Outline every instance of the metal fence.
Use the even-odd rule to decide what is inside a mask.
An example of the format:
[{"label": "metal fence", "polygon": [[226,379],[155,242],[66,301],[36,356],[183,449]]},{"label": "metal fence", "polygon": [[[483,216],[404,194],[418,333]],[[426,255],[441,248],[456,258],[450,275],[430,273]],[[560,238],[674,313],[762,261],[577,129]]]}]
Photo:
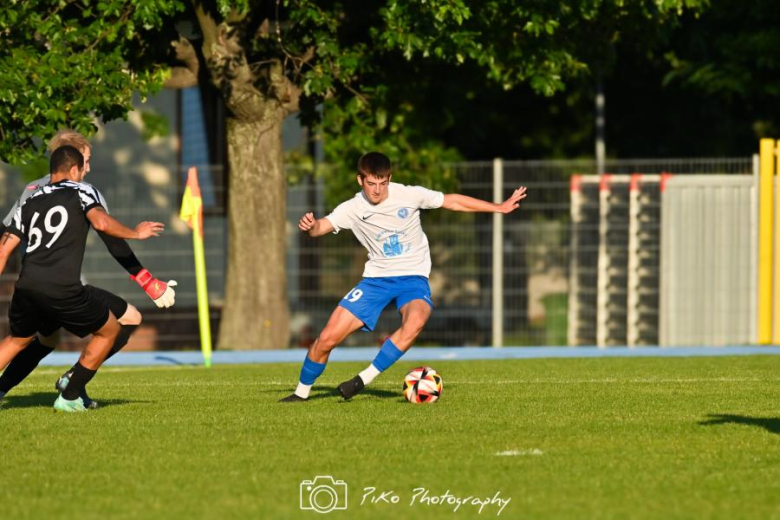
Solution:
[{"label": "metal fence", "polygon": [[[503,161],[503,196],[522,184],[528,187],[528,196],[519,211],[504,217],[501,238],[503,273],[494,273],[493,215],[436,210],[424,212],[422,220],[431,248],[433,267],[430,279],[436,310],[417,344],[424,345],[491,345],[496,335],[492,328],[495,307],[493,288],[496,280],[501,281],[502,345],[567,345],[572,233],[570,180],[573,174],[594,175],[596,162],[588,160],[556,161]],[[83,270],[85,281],[117,293],[141,309],[145,318],[142,328],[135,334],[128,348],[145,349],[197,348],[198,342],[197,312],[191,238],[188,231],[177,218],[183,183],[183,171],[171,182],[159,182],[147,171],[124,171],[109,182],[89,178],[106,195],[112,214],[127,224],[145,220],[160,220],[168,226],[164,238],[131,244],[142,263],[161,279],[175,278],[179,283],[176,307],[161,312],[145,297],[106,251],[101,241],[91,233]],[[301,171],[290,171],[296,181],[288,189],[287,280],[291,313],[291,346],[309,346],[341,298],[359,281],[367,254],[349,232],[312,239],[297,232],[297,219],[305,212],[314,210],[320,217],[331,209],[326,203],[327,180],[313,179]],[[205,202],[205,243],[212,330],[217,330],[223,295],[227,233],[221,168],[211,166],[199,169]],[[702,174],[751,174],[753,160],[748,159],[679,159],[607,161],[606,171],[616,174]],[[457,173],[460,193],[492,201],[494,190],[494,162],[472,162],[447,165]],[[376,345],[400,325],[396,310],[387,308],[374,333],[357,333],[347,340],[350,345]],[[18,259],[0,279],[0,332],[7,332],[7,307],[18,266]],[[24,186],[18,175],[9,174],[0,193],[0,207],[9,208]],[[579,246],[597,254],[599,245],[596,231]],[[80,344],[73,338],[68,339],[73,348]],[[393,180],[404,183],[402,173]]]}]

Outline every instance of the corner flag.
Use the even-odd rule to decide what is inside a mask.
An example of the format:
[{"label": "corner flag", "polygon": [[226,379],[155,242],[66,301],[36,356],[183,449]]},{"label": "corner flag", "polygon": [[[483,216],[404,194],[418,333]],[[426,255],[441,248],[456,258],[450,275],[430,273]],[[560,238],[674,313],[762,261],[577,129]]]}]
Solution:
[{"label": "corner flag", "polygon": [[203,235],[202,197],[198,181],[197,170],[194,166],[188,169],[188,175],[180,212],[180,217],[193,231],[193,243],[195,267],[201,349],[206,367],[210,367],[212,350],[205,262]]}]

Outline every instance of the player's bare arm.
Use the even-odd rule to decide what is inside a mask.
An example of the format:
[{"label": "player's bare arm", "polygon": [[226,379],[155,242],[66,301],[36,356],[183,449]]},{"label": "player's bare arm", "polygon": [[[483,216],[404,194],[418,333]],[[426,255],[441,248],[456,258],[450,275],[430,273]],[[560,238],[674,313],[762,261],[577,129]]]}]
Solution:
[{"label": "player's bare arm", "polygon": [[5,232],[0,239],[0,274],[3,273],[9,257],[19,244],[20,240],[18,236],[9,232]]},{"label": "player's bare arm", "polygon": [[302,232],[306,232],[311,237],[318,237],[333,232],[335,229],[332,224],[327,218],[315,219],[314,214],[310,212],[303,215],[299,221],[299,228]]},{"label": "player's bare arm", "polygon": [[157,222],[150,222],[146,221],[139,224],[133,229],[127,227],[106,213],[105,210],[99,207],[95,207],[88,211],[86,215],[93,227],[98,231],[118,238],[143,240],[154,236],[158,236],[164,230],[164,224]]},{"label": "player's bare arm", "polygon": [[512,212],[518,208],[521,200],[527,197],[527,188],[522,186],[513,192],[511,196],[501,204],[494,203],[459,194],[448,194],[444,195],[444,201],[441,207],[452,211],[471,212],[479,212],[500,213],[507,214]]}]

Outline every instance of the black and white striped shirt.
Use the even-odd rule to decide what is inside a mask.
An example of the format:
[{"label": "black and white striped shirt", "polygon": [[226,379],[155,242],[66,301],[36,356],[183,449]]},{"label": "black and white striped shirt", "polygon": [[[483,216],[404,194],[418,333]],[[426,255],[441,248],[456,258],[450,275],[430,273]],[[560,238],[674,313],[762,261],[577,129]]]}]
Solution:
[{"label": "black and white striped shirt", "polygon": [[[14,216],[19,207],[39,189],[50,183],[50,175],[47,175],[31,182],[26,185],[25,188],[20,196],[3,220],[3,225],[7,227],[11,225]],[[110,212],[104,199],[101,202],[106,212]],[[95,189],[92,185],[82,182],[81,184],[90,188]],[[102,195],[98,193],[98,195],[102,197]]]},{"label": "black and white striped shirt", "polygon": [[98,190],[89,184],[65,180],[56,183],[40,186],[17,208],[8,231],[26,240],[27,244],[17,287],[58,294],[81,288],[80,273],[90,224],[85,213],[96,207],[106,208],[105,200]]}]

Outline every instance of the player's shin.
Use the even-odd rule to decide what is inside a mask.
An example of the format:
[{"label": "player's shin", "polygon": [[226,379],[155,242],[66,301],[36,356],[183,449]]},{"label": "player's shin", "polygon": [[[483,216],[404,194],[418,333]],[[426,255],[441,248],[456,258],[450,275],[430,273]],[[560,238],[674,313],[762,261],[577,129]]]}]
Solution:
[{"label": "player's shin", "polygon": [[41,360],[51,353],[54,349],[43,345],[37,337],[31,343],[14,358],[0,377],[0,394],[3,395],[19,384],[37,367]]},{"label": "player's shin", "polygon": [[301,369],[299,383],[295,391],[295,394],[304,399],[308,398],[312,386],[316,380],[324,371],[326,367],[326,363],[319,363],[312,361],[307,355]]},{"label": "player's shin", "polygon": [[109,311],[109,317],[105,324],[98,330],[94,332],[92,338],[84,349],[79,359],[79,363],[90,370],[97,370],[106,359],[120,332],[121,326],[114,316]]},{"label": "player's shin", "polygon": [[366,386],[370,384],[378,375],[386,370],[405,354],[394,344],[389,337],[383,344],[378,354],[369,366],[358,375]]},{"label": "player's shin", "polygon": [[111,349],[106,357],[106,361],[118,352],[127,344],[129,340],[131,335],[135,332],[139,325],[122,325],[121,329]]},{"label": "player's shin", "polygon": [[[109,313],[109,317],[105,324],[93,334],[92,338],[88,343],[78,361],[71,370],[58,380],[57,387],[62,392],[61,398],[68,401],[83,400],[82,393],[85,397],[85,385],[92,379],[113,346],[120,330],[120,326],[113,314]],[[55,405],[55,409],[58,409],[59,398]],[[80,407],[83,408],[83,402]]]},{"label": "player's shin", "polygon": [[16,356],[26,348],[32,341],[35,337],[23,338],[8,336],[0,342],[0,370],[5,369]]}]

